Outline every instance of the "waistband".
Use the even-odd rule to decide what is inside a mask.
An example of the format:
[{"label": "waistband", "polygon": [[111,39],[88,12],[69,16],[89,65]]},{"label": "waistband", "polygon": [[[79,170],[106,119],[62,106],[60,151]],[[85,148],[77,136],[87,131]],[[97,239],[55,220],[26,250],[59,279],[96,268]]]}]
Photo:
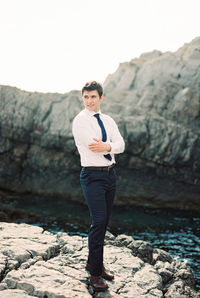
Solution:
[{"label": "waistband", "polygon": [[98,167],[100,166],[96,167],[93,166],[89,167],[83,167],[83,169],[86,169],[96,171],[104,171],[108,172],[112,170],[113,170],[113,169],[115,166],[115,164],[113,164],[109,166]]}]

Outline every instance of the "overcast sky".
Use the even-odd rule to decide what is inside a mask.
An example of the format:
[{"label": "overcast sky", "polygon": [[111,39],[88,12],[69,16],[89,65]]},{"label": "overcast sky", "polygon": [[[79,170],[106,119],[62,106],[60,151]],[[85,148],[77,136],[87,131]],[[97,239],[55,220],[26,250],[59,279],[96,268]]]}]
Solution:
[{"label": "overcast sky", "polygon": [[55,92],[65,93],[73,89],[80,89],[85,82],[92,79],[98,80],[103,83],[108,74],[113,73],[121,62],[129,61],[143,53],[157,49],[163,51],[175,51],[185,43],[200,35],[200,0],[0,0],[0,84],[14,86],[28,91]]}]

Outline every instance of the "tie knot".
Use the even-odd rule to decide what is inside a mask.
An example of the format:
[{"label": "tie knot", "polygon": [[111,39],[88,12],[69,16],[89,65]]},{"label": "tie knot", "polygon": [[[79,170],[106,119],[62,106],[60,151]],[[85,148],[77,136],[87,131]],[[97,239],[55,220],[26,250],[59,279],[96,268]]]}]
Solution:
[{"label": "tie knot", "polygon": [[95,114],[94,113],[94,118],[95,116],[98,120],[100,117],[99,113]]}]

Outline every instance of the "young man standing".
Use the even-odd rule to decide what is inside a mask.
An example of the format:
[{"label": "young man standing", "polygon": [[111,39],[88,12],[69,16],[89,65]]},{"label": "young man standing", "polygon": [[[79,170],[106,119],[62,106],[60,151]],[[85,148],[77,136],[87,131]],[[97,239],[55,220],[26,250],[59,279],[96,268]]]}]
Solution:
[{"label": "young man standing", "polygon": [[85,109],[80,112],[74,119],[72,129],[76,145],[80,155],[81,164],[82,168],[80,176],[80,181],[84,196],[88,206],[92,222],[88,235],[88,239],[89,253],[86,268],[90,273],[89,280],[95,291],[102,291],[107,290],[108,286],[103,279],[111,280],[115,277],[107,272],[103,264],[103,248],[105,235],[112,209],[116,189],[115,160],[114,154],[118,154],[123,152],[125,147],[124,141],[114,120],[109,116],[100,112],[100,104],[103,99],[103,88],[101,84],[95,81],[92,81],[85,84],[82,90],[82,96]]}]

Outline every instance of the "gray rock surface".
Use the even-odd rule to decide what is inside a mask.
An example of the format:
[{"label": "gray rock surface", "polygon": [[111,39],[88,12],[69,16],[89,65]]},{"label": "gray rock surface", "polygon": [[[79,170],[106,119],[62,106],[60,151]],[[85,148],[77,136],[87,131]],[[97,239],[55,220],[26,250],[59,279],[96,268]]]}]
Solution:
[{"label": "gray rock surface", "polygon": [[87,237],[83,238],[79,236],[70,236],[65,233],[52,234],[39,227],[23,224],[6,223],[0,222],[0,298],[18,297],[22,298],[33,297],[45,298],[100,297],[129,297],[133,298],[144,297],[148,298],[161,297],[166,297],[170,298],[179,297],[200,297],[198,293],[194,289],[194,278],[190,268],[185,262],[181,262],[173,258],[165,251],[158,249],[153,250],[150,244],[146,242],[133,240],[131,236],[120,235],[116,237],[109,233],[106,234],[105,251],[105,262],[109,269],[115,273],[115,280],[108,282],[109,290],[104,293],[95,293],[88,282],[88,274],[85,270],[85,265],[87,258]]},{"label": "gray rock surface", "polygon": [[[126,142],[126,152],[117,158],[118,162],[118,179],[119,183],[116,204],[144,204],[159,207],[177,207],[183,209],[189,209],[200,210],[200,100],[200,36],[173,53],[169,52],[163,53],[156,51],[143,54],[139,57],[125,63],[121,63],[115,73],[108,76],[104,83],[105,89],[105,96],[102,111],[110,114],[115,119]],[[71,131],[72,119],[82,108],[80,91],[72,91],[66,94],[38,93],[31,93],[7,86],[0,86],[0,187],[23,192],[27,191],[51,195],[54,194],[77,200],[83,199],[79,183],[79,157],[75,147]]]}]

